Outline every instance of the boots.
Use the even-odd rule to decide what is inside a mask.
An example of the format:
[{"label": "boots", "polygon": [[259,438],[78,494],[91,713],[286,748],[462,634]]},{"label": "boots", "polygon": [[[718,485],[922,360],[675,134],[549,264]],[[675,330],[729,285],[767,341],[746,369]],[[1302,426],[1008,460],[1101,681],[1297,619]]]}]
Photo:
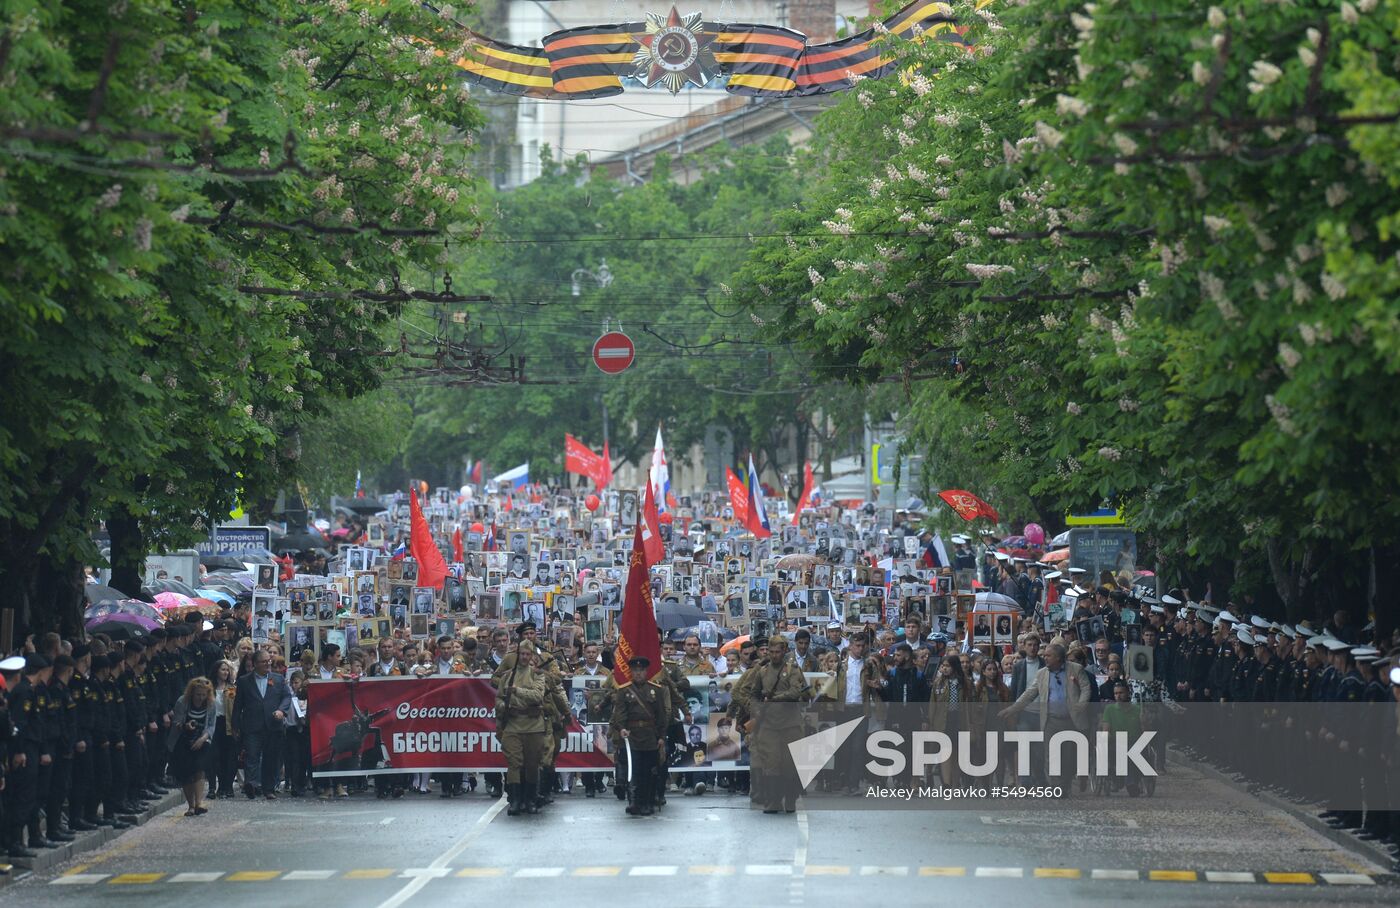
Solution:
[{"label": "boots", "polygon": [[518,783],[507,783],[506,787],[508,799],[507,815],[512,817],[517,816],[521,813],[521,785]]},{"label": "boots", "polygon": [[71,842],[76,839],[76,835],[64,827],[60,815],[57,815],[47,820],[47,827],[48,833],[47,838],[51,841],[62,843]]},{"label": "boots", "polygon": [[538,783],[522,783],[522,808],[525,813],[531,815],[539,814],[541,803],[538,798]]},{"label": "boots", "polygon": [[534,786],[536,807],[541,807],[554,803],[552,792],[554,777],[553,771],[542,768],[539,773],[539,778]]},{"label": "boots", "polygon": [[35,818],[28,823],[28,844],[30,849],[49,849],[58,848],[57,844],[49,841],[43,836],[39,819]]},{"label": "boots", "polygon": [[12,859],[37,857],[35,852],[25,847],[22,836],[22,830],[19,826],[6,830],[6,850],[8,857]]}]

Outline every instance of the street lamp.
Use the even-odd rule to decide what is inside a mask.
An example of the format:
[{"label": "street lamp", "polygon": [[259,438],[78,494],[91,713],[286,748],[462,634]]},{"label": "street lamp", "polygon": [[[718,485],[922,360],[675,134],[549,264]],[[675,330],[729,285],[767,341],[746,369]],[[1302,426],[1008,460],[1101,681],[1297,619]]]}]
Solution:
[{"label": "street lamp", "polygon": [[607,288],[611,283],[613,278],[605,259],[601,259],[597,272],[582,268],[574,270],[571,275],[571,295],[578,298],[581,294],[580,278],[587,277],[596,282],[600,288]]}]

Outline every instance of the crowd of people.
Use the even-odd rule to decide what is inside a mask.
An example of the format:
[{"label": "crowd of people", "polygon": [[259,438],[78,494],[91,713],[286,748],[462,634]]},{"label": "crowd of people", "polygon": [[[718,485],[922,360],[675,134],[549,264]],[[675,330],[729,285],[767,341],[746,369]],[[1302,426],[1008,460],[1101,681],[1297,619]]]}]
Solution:
[{"label": "crowd of people", "polygon": [[[492,492],[438,511],[433,529],[453,572],[422,625],[397,619],[392,581],[359,587],[357,577],[390,572],[398,531],[391,501],[379,534],[361,519],[343,537],[346,550],[277,567],[277,613],[259,630],[253,608],[259,576],[229,609],[181,612],[150,633],[68,639],[46,633],[0,664],[8,720],[3,726],[3,845],[21,859],[100,826],[125,827],[130,816],[179,786],[188,817],[203,817],[218,798],[345,797],[372,790],[375,797],[505,795],[511,815],[535,813],[576,788],[591,799],[611,789],[636,817],[664,808],[667,794],[744,793],[768,813],[792,811],[799,796],[784,747],[801,729],[774,718],[753,731],[755,715],[771,702],[811,706],[827,721],[884,713],[894,725],[972,734],[1020,728],[1131,731],[1167,724],[1174,704],[1230,702],[1396,702],[1396,646],[1339,612],[1326,626],[1285,623],[1135,583],[1133,571],[1065,568],[1006,550],[995,535],[953,536],[951,553],[909,513],[882,529],[871,512],[824,508],[803,514],[780,538],[752,539],[720,496],[671,507],[663,563],[651,567],[658,614],[678,604],[694,607],[688,624],[661,623],[661,665],[622,654],[615,619],[626,567],[610,555],[633,528],[601,517],[569,492],[530,488]],[[307,687],[323,679],[444,676],[490,677],[496,689],[495,716],[507,772],[391,773],[371,757],[354,772],[322,776],[314,762]],[[1388,805],[1397,740],[1393,724],[1376,732],[1388,756],[1356,783],[1370,809],[1329,812],[1329,823],[1396,846],[1400,826]],[[555,757],[565,722],[586,712],[591,725],[605,725],[617,763],[612,773],[559,771]],[[343,582],[344,593],[307,645],[292,646],[302,606],[292,595],[305,575]],[[848,744],[814,784],[822,792],[859,794],[871,781],[861,753]],[[1011,606],[990,613],[986,635],[971,625],[976,590],[997,591]],[[1180,733],[1178,744],[1229,769],[1250,773],[1205,741]],[[1288,795],[1286,773],[1248,780]],[[937,772],[940,785],[958,785],[957,761],[949,760]],[[580,676],[602,679],[574,701],[570,680]],[[635,683],[612,682],[618,659],[626,659]],[[724,770],[679,772],[703,755]],[[534,563],[512,579],[506,554]],[[345,562],[377,538],[358,571]],[[1054,784],[1041,760],[1028,781]],[[1130,796],[1145,791],[1142,777],[1122,782]],[[1165,767],[1165,738],[1157,739],[1152,760]],[[701,708],[709,715],[708,731],[692,721]],[[461,602],[448,593],[452,579],[463,585]],[[353,594],[372,589],[367,611]],[[521,528],[538,538],[517,548]],[[609,501],[602,514],[629,506]],[[1336,741],[1340,754],[1359,742]]]}]

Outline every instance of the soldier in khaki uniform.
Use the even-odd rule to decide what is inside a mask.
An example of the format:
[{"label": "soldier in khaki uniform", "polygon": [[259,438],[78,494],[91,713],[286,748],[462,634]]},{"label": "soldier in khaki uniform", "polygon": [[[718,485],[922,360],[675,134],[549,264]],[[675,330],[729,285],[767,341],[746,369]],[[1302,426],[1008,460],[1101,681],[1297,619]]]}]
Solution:
[{"label": "soldier in khaki uniform", "polygon": [[668,641],[662,641],[662,671],[657,673],[656,680],[661,681],[667,688],[671,704],[666,727],[666,738],[658,757],[656,799],[656,807],[665,806],[668,787],[668,770],[673,745],[683,745],[685,740],[684,723],[692,722],[692,715],[686,710],[687,696],[692,689],[687,675],[680,662],[667,657],[674,655],[674,645]]},{"label": "soldier in khaki uniform", "polygon": [[[630,747],[631,786],[635,795],[625,812],[632,816],[650,816],[655,812],[654,799],[658,778],[658,754],[665,749],[668,718],[672,710],[668,686],[659,679],[660,671],[658,677],[644,682],[630,682],[616,687],[613,693],[614,702],[610,727],[621,740],[624,751]],[[645,657],[635,656],[627,663],[634,672],[644,676],[651,663]]]},{"label": "soldier in khaki uniform", "polygon": [[535,667],[536,649],[531,641],[525,640],[519,644],[511,670],[493,679],[497,692],[495,705],[498,737],[507,762],[506,786],[509,798],[507,815],[534,814],[538,812],[535,799],[541,761],[551,727],[544,708],[547,697],[546,676]]},{"label": "soldier in khaki uniform", "polygon": [[[562,672],[560,663],[554,654],[540,647],[537,638],[537,628],[533,622],[525,622],[516,629],[522,643],[528,642],[535,648],[536,656],[535,669],[545,680],[546,695],[542,708],[551,728],[540,761],[539,777],[533,786],[536,809],[554,801],[551,795],[555,776],[554,767],[559,741],[566,729],[566,718],[570,713],[567,699],[562,691]],[[511,671],[517,662],[513,651],[505,657],[493,677],[493,683],[499,686],[500,679]]]},{"label": "soldier in khaki uniform", "polygon": [[[765,661],[749,671],[735,688],[734,697],[740,704],[743,713],[754,718],[750,733],[753,780],[751,799],[754,804],[762,804],[765,813],[794,812],[799,792],[788,744],[801,737],[802,727],[799,706],[809,700],[808,686],[800,669],[789,660],[786,638],[774,635],[767,641]],[[793,704],[787,707],[765,708],[768,704]]]}]

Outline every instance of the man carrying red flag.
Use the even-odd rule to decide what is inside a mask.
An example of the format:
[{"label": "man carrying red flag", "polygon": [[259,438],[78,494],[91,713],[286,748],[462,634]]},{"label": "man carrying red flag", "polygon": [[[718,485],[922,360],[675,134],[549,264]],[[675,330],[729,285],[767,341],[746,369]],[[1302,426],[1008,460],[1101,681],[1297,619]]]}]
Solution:
[{"label": "man carrying red flag", "polygon": [[647,816],[653,814],[660,755],[664,753],[666,733],[672,708],[669,692],[663,684],[652,679],[661,669],[659,633],[653,608],[649,566],[640,520],[635,530],[622,613],[619,622],[613,681],[616,686],[611,728],[625,742],[619,768],[629,780],[634,796],[626,812],[633,816]]},{"label": "man carrying red flag", "polygon": [[654,494],[653,486],[648,482],[643,511],[643,520],[639,525],[642,531],[641,536],[648,564],[658,564],[664,559],[665,549],[659,530],[660,520]]},{"label": "man carrying red flag", "polygon": [[417,586],[441,588],[448,573],[448,568],[432,536],[431,531],[421,509],[416,491],[410,488],[410,550],[418,566],[418,575]]}]

